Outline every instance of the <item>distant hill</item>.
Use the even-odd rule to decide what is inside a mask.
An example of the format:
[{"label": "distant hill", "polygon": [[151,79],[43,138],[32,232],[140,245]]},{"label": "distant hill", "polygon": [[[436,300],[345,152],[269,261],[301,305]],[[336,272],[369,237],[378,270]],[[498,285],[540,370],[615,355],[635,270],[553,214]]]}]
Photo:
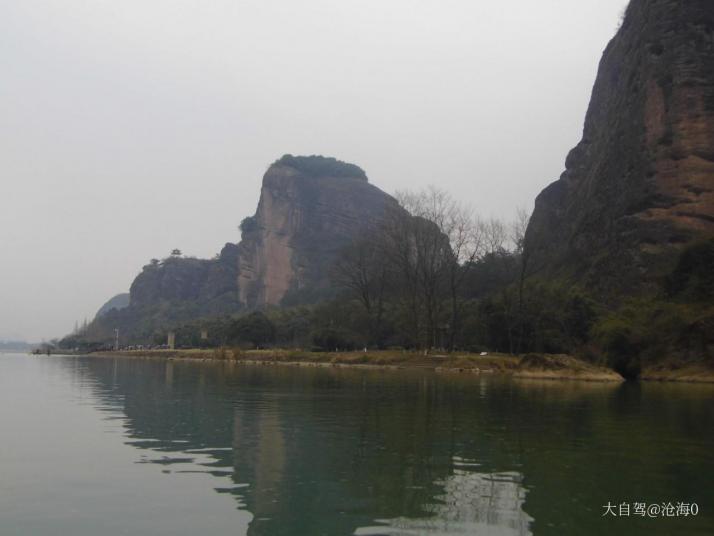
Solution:
[{"label": "distant hill", "polygon": [[28,343],[24,341],[10,341],[0,340],[0,352],[26,352],[31,350],[35,345]]},{"label": "distant hill", "polygon": [[96,313],[95,318],[100,318],[113,309],[120,310],[128,306],[130,302],[130,293],[122,293],[115,296],[109,300],[103,305],[100,308]]}]

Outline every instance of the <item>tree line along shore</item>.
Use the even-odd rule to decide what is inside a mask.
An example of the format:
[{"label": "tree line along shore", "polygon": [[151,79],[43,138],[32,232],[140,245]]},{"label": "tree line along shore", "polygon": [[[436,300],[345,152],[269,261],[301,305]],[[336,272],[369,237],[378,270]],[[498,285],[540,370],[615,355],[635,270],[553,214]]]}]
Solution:
[{"label": "tree line along shore", "polygon": [[[320,352],[370,349],[370,354],[385,356],[395,347],[404,360],[424,352],[454,354],[490,352],[518,356],[533,354],[571,355],[586,367],[607,368],[628,379],[642,377],[670,377],[685,369],[687,378],[714,376],[712,349],[714,342],[714,239],[695,242],[683,249],[667,274],[653,282],[648,293],[611,297],[590,287],[544,273],[531,258],[526,239],[529,215],[523,212],[510,224],[494,219],[483,220],[444,191],[432,188],[419,192],[401,194],[397,210],[389,211],[382,225],[366,230],[341,249],[333,263],[326,267],[330,274],[330,287],[310,289],[278,305],[216,316],[202,316],[193,303],[162,302],[135,312],[115,309],[60,341],[58,347],[85,352],[114,347],[116,328],[120,329],[122,347],[166,345],[168,333],[174,333],[177,348],[298,348]],[[185,261],[171,256],[163,261],[166,266]]]}]

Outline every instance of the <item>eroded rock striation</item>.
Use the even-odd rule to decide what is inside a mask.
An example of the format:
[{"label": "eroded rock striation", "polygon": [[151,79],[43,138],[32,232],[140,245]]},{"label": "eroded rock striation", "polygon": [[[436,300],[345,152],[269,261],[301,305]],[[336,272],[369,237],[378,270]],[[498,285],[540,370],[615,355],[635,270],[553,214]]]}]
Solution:
[{"label": "eroded rock striation", "polygon": [[525,240],[531,255],[531,272],[578,281],[610,301],[622,295],[647,292],[658,286],[660,277],[672,269],[682,246],[714,235],[714,3],[710,0],[631,0],[621,27],[603,53],[585,122],[582,141],[568,154],[564,174],[539,194]]},{"label": "eroded rock striation", "polygon": [[250,307],[280,304],[284,302],[312,301],[329,288],[329,270],[338,252],[356,235],[381,220],[388,205],[396,205],[394,199],[369,183],[364,172],[356,166],[321,157],[293,157],[288,155],[275,162],[264,175],[258,208],[254,216],[245,220],[242,225],[242,239],[239,246],[238,287],[240,302]]},{"label": "eroded rock striation", "polygon": [[133,282],[130,289],[130,306],[132,310],[149,308],[163,302],[175,304],[183,302],[190,304],[197,314],[214,314],[230,312],[237,309],[240,305],[237,299],[236,284],[238,257],[238,245],[228,243],[214,259],[203,259],[179,257],[170,257],[160,262],[153,262],[145,266]]}]

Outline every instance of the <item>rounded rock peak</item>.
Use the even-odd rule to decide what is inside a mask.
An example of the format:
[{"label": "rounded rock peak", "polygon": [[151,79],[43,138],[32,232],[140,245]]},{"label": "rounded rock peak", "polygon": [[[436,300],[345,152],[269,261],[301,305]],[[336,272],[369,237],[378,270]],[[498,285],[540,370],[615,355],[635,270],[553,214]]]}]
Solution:
[{"label": "rounded rock peak", "polygon": [[326,157],[321,155],[299,156],[294,156],[290,154],[285,154],[271,165],[271,168],[278,166],[282,166],[291,168],[306,176],[317,177],[329,177],[355,179],[368,182],[367,176],[364,170],[357,165],[345,162],[332,157]]}]

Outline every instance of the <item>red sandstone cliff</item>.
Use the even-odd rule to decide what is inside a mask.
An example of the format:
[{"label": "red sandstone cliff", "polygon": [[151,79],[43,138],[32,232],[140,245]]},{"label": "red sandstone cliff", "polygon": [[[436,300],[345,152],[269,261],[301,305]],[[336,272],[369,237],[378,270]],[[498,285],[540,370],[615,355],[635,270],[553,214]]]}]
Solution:
[{"label": "red sandstone cliff", "polygon": [[714,2],[710,0],[631,0],[622,25],[603,54],[586,117],[582,141],[567,155],[565,172],[539,195],[527,234],[527,246],[532,255],[531,272],[572,279],[591,287],[609,299],[628,293],[646,292],[658,285],[658,278],[673,267],[677,252],[688,243],[714,235]]}]

